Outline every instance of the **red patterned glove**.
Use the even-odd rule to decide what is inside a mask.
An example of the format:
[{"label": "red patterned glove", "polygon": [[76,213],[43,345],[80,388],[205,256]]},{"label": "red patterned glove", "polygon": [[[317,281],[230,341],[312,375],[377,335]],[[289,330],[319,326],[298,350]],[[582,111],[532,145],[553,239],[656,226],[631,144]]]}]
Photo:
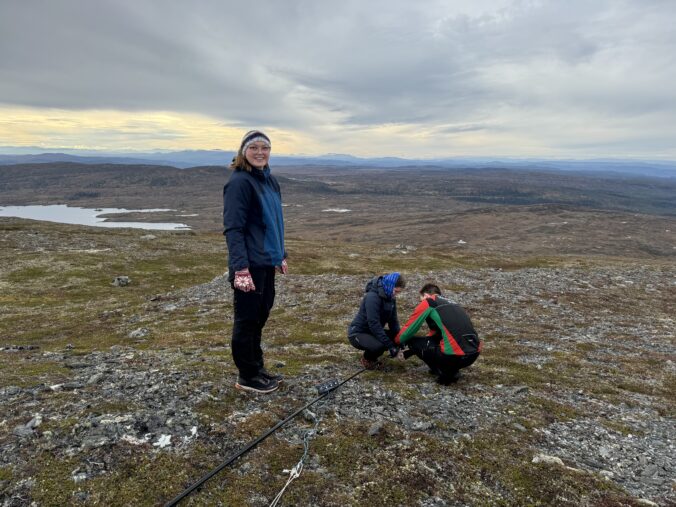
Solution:
[{"label": "red patterned glove", "polygon": [[283,259],[281,265],[279,266],[277,266],[277,270],[282,274],[287,274],[288,270],[288,265],[286,259]]},{"label": "red patterned glove", "polygon": [[234,287],[244,292],[255,291],[255,286],[251,275],[247,267],[245,269],[235,272]]}]

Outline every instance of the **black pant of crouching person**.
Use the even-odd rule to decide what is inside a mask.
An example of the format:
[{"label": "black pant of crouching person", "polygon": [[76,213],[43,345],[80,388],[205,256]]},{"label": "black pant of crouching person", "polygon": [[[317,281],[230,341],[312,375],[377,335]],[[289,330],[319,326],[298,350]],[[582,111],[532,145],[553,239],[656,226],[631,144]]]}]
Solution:
[{"label": "black pant of crouching person", "polygon": [[[384,353],[388,350],[387,346],[384,344],[373,335],[366,333],[356,333],[350,328],[348,328],[348,339],[353,347],[364,351],[363,357],[370,362],[376,362],[380,357]],[[390,340],[393,340],[397,333],[393,330],[385,329],[386,334]]]},{"label": "black pant of crouching person", "polygon": [[416,356],[424,362],[429,367],[430,373],[437,375],[439,384],[446,384],[454,382],[458,380],[460,376],[460,370],[473,364],[479,356],[479,353],[468,354],[464,355],[448,355],[443,353],[439,347],[437,338],[429,337],[414,337],[407,342],[408,349],[404,353],[404,357],[408,358],[412,355]]}]

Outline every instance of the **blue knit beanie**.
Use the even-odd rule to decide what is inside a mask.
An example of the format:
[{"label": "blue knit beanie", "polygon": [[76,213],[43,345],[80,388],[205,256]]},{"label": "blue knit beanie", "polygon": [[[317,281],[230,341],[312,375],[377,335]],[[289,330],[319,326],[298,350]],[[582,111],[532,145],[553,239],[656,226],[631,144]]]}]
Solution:
[{"label": "blue knit beanie", "polygon": [[400,272],[395,272],[382,276],[382,282],[383,288],[386,295],[391,298],[393,296],[395,285],[398,280],[400,276]]}]

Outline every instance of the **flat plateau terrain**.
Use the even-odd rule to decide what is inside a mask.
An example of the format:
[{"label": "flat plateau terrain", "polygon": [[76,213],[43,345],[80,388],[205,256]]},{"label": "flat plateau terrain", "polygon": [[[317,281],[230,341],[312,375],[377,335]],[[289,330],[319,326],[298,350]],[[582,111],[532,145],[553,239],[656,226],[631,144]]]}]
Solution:
[{"label": "flat plateau terrain", "polygon": [[[65,204],[90,207],[175,208],[154,218],[160,221],[188,221],[193,231],[168,232],[94,228],[0,217],[0,505],[161,505],[317,394],[314,386],[328,379],[343,379],[357,371],[359,353],[348,344],[345,331],[359,304],[364,285],[373,276],[398,269],[410,282],[397,302],[402,321],[417,303],[417,290],[425,281],[436,281],[447,295],[466,307],[485,342],[484,354],[453,386],[439,386],[415,357],[404,363],[385,360],[385,371],[362,373],[217,475],[182,505],[269,506],[303,453],[303,435],[315,427],[302,473],[286,490],[280,505],[523,506],[631,506],[675,504],[676,280],[676,184],[673,180],[523,171],[388,170],[300,167],[277,171],[284,196],[290,273],[278,278],[276,305],[263,334],[267,367],[286,376],[283,388],[263,397],[234,390],[236,371],[231,358],[232,292],[224,278],[227,254],[220,230],[221,190],[228,173],[222,168],[171,169],[154,167],[50,165],[0,167],[0,204]],[[113,286],[117,276],[130,277],[129,286]],[[198,215],[176,220],[177,213]]]}]

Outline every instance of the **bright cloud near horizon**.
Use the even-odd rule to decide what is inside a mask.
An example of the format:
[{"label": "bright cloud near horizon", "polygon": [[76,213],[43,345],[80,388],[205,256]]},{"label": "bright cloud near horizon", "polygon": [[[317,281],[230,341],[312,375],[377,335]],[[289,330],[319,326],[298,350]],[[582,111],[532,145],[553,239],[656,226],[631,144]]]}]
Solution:
[{"label": "bright cloud near horizon", "polygon": [[236,2],[229,0],[168,1],[152,0],[3,0],[0,9],[0,147],[26,147],[120,151],[203,149],[235,150],[244,131],[257,127],[269,133],[276,153],[317,155],[327,153],[416,158],[479,156],[570,158],[612,157],[676,160],[676,32],[671,26],[676,16],[676,2],[671,0],[447,0],[411,2],[405,0],[322,2],[307,0]]}]

